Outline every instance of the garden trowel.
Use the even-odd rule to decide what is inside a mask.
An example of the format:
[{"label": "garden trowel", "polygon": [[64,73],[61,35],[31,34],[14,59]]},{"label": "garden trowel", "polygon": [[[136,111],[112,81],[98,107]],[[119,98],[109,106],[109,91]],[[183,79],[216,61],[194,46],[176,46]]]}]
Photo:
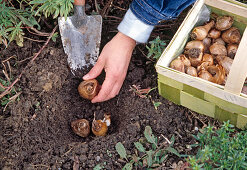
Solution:
[{"label": "garden trowel", "polygon": [[73,74],[77,77],[81,77],[87,73],[92,67],[95,64],[98,57],[101,38],[102,21],[102,17],[99,15],[94,15],[88,16],[85,12],[85,0],[74,0],[74,15],[66,18],[64,17],[59,17],[58,21],[59,25],[59,28],[64,49],[65,52],[68,56],[68,63],[71,70]]}]

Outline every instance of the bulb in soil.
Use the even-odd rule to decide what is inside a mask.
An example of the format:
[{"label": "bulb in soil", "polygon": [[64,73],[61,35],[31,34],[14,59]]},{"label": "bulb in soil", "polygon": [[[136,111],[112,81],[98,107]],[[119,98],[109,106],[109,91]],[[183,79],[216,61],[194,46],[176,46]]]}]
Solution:
[{"label": "bulb in soil", "polygon": [[74,133],[82,137],[86,137],[88,136],[90,132],[90,128],[89,121],[85,119],[77,119],[79,120],[75,120],[71,122],[71,127]]},{"label": "bulb in soil", "polygon": [[100,136],[105,136],[108,130],[108,126],[110,126],[111,122],[111,115],[109,114],[104,114],[104,119],[102,120],[96,120],[94,119],[92,123],[92,132],[95,134],[93,135]]},{"label": "bulb in soil", "polygon": [[100,87],[98,81],[95,79],[91,79],[93,80],[87,80],[80,83],[78,87],[78,91],[81,97],[85,98],[86,99],[91,100],[98,94]]}]

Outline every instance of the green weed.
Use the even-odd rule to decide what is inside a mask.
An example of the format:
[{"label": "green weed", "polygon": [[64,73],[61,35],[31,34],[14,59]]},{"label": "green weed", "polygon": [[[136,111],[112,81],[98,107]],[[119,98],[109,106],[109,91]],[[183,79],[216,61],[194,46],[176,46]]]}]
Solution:
[{"label": "green weed", "polygon": [[39,29],[40,27],[38,23],[34,17],[34,12],[32,11],[31,10],[30,6],[24,8],[16,9],[15,7],[11,6],[4,1],[0,0],[0,44],[4,44],[7,47],[10,42],[14,40],[19,46],[23,46],[23,35],[24,37],[23,27],[32,27],[37,26]]},{"label": "green weed", "polygon": [[158,60],[161,55],[167,44],[165,41],[161,40],[159,36],[157,36],[156,39],[155,39],[151,41],[149,41],[150,46],[150,48],[147,44],[146,47],[148,50],[147,58],[152,59]]},{"label": "green weed", "polygon": [[137,142],[134,143],[135,147],[138,151],[133,155],[127,155],[125,148],[121,142],[118,142],[115,146],[116,150],[121,158],[126,160],[126,162],[127,162],[123,168],[123,170],[130,170],[134,167],[144,168],[145,166],[148,170],[152,170],[150,169],[161,167],[163,162],[167,159],[168,155],[168,153],[171,153],[176,155],[180,158],[180,154],[173,147],[173,146],[175,140],[173,136],[171,140],[172,141],[167,142],[159,143],[157,138],[152,132],[152,130],[150,126],[146,126],[145,129],[144,133],[145,139],[141,139]]},{"label": "green weed", "polygon": [[[18,101],[19,99],[20,92],[17,92],[22,90],[20,89],[17,90],[13,87],[12,87],[9,93],[5,95],[5,96],[1,98],[0,103],[1,101],[1,106],[5,108],[3,109],[5,110],[8,104],[13,101],[17,99]],[[10,85],[10,82],[6,80],[4,80],[0,78],[0,84],[1,82],[0,91],[1,92],[5,91],[5,87],[4,89],[2,86],[7,87]]]},{"label": "green weed", "polygon": [[216,129],[210,125],[202,130],[202,132],[198,134],[195,138],[199,143],[192,146],[196,147],[200,147],[196,155],[197,156],[192,156],[187,159],[193,169],[233,169],[239,170],[243,169],[247,169],[247,131],[242,131],[238,133],[234,133],[234,129],[232,125],[227,120],[220,129]]},{"label": "green weed", "polygon": [[51,0],[33,0],[29,3],[34,6],[31,8],[34,10],[36,10],[35,15],[43,15],[47,18],[52,15],[54,19],[55,18],[58,18],[56,17],[61,16],[67,18],[68,15],[73,8],[73,0],[55,0],[57,1]]}]

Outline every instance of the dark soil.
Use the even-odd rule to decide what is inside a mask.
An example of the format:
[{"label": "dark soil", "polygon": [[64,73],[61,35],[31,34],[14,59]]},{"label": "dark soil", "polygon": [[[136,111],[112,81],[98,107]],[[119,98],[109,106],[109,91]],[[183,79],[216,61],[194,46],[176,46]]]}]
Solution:
[{"label": "dark soil", "polygon": [[[146,126],[150,125],[155,136],[157,136],[159,141],[164,141],[164,137],[170,140],[175,135],[175,142],[174,147],[181,154],[195,154],[195,150],[193,150],[188,146],[196,142],[191,135],[197,133],[196,128],[200,128],[209,122],[209,118],[197,114],[181,106],[178,106],[168,101],[160,96],[157,88],[149,93],[148,98],[141,98],[133,92],[133,85],[139,86],[143,89],[157,87],[157,75],[154,66],[155,62],[150,62],[143,54],[147,53],[144,45],[138,45],[133,55],[128,71],[126,79],[118,96],[111,100],[106,102],[94,104],[81,98],[77,91],[77,87],[81,81],[81,79],[74,78],[68,67],[66,56],[64,53],[61,42],[58,38],[56,43],[50,42],[35,61],[26,69],[21,79],[16,86],[21,88],[22,93],[19,100],[9,105],[5,113],[1,107],[0,124],[0,169],[26,169],[71,169],[79,163],[80,169],[92,169],[98,164],[103,164],[105,169],[120,169],[127,163],[121,159],[116,151],[115,146],[117,142],[122,142],[126,149],[128,154],[135,154],[134,143],[144,136],[143,133]],[[99,117],[106,112],[111,113],[112,117],[112,123],[106,137],[97,137],[90,133],[89,137],[85,138],[80,137],[74,134],[70,126],[70,122],[76,119],[85,118],[92,122],[94,113]],[[13,44],[7,49],[1,51],[3,58],[7,58],[13,55],[17,55],[17,60],[20,61],[33,55],[42,47],[42,43],[26,41],[23,48],[17,47]],[[115,34],[117,23],[109,25],[114,21],[104,20],[102,46]],[[181,161],[186,162],[185,159],[169,154],[167,161],[159,169],[171,169],[172,165]],[[17,75],[29,61],[26,60],[13,69],[13,74]],[[152,102],[161,102],[162,104],[156,110]],[[98,79],[102,83],[104,74]],[[158,31],[156,30],[151,36],[156,36]],[[173,29],[169,36],[175,32]]]}]

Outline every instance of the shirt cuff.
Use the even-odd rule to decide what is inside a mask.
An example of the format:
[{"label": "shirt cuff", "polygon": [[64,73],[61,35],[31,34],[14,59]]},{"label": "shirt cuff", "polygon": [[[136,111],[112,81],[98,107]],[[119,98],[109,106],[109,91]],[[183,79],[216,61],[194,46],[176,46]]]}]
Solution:
[{"label": "shirt cuff", "polygon": [[128,36],[136,41],[136,42],[141,43],[146,43],[151,33],[154,28],[154,26],[145,24],[145,23],[138,19],[133,13],[130,9],[129,9],[125,15],[123,19],[119,25],[118,27],[118,31]]}]

